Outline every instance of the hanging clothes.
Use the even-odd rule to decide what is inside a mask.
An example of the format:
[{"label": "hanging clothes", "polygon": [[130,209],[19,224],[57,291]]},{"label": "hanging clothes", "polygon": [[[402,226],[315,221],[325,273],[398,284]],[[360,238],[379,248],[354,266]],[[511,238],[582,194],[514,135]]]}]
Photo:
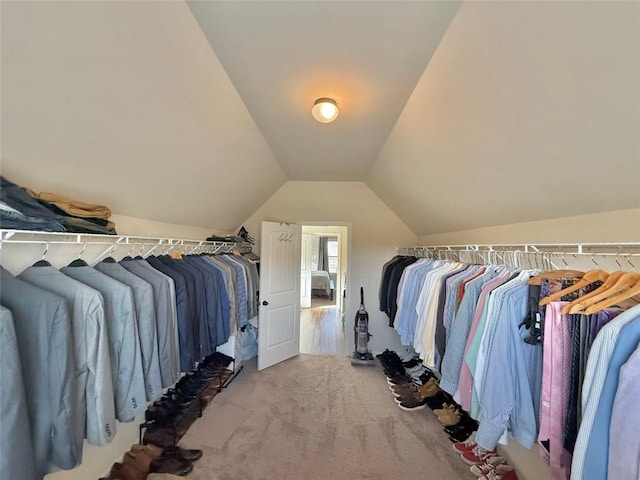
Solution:
[{"label": "hanging clothes", "polygon": [[22,280],[65,298],[70,310],[73,335],[73,351],[78,371],[76,378],[77,383],[76,404],[77,410],[73,417],[76,447],[81,452],[85,433],[90,444],[103,445],[110,442],[116,433],[116,422],[114,404],[114,396],[107,330],[104,314],[104,303],[102,295],[96,290],[64,274],[52,266],[30,266],[17,277]]},{"label": "hanging clothes", "polygon": [[81,457],[76,448],[72,418],[76,409],[76,377],[77,371],[72,350],[72,333],[69,313],[65,299],[21,280],[0,267],[0,303],[12,312],[22,371],[25,382],[25,395],[33,452],[32,460],[37,478],[41,478],[54,468],[71,469],[80,463]]},{"label": "hanging clothes", "polygon": [[0,457],[0,471],[5,478],[14,479],[32,480],[36,478],[30,423],[27,412],[26,405],[25,389],[23,379],[23,369],[21,365],[18,345],[12,313],[7,308],[0,306],[0,377],[3,383],[0,393],[0,443],[2,450]]}]

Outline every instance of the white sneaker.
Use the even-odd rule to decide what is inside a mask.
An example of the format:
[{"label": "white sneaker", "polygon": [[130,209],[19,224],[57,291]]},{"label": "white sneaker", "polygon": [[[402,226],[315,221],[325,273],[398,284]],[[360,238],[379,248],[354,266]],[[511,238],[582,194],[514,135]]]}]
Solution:
[{"label": "white sneaker", "polygon": [[488,458],[485,463],[471,466],[470,470],[475,476],[480,477],[486,475],[495,470],[498,473],[500,473],[513,470],[513,467],[505,463],[506,459],[503,457],[497,456],[493,456]]}]

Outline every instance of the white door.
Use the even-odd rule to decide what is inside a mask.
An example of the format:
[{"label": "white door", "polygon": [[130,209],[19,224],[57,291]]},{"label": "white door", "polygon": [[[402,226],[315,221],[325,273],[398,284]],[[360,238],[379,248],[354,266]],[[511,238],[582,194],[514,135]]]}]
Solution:
[{"label": "white door", "polygon": [[259,316],[258,353],[258,369],[261,370],[299,354],[300,350],[300,300],[301,256],[301,226],[282,223],[262,222],[261,243],[260,306]]},{"label": "white door", "polygon": [[301,308],[307,308],[311,307],[311,245],[312,235],[308,234],[302,234],[301,263],[301,275],[300,298],[300,302]]}]

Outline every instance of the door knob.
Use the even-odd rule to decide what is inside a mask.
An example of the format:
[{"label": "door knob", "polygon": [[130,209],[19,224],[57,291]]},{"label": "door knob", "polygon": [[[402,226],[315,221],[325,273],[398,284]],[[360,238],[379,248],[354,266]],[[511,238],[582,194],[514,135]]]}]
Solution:
[{"label": "door knob", "polygon": [[269,305],[268,301],[264,301],[263,300],[262,305],[265,306]]}]

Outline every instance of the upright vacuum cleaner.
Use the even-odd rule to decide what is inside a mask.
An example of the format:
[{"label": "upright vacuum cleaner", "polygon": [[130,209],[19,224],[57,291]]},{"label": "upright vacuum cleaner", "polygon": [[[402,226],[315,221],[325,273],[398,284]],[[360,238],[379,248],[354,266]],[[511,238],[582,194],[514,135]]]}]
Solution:
[{"label": "upright vacuum cleaner", "polygon": [[360,288],[361,303],[355,317],[354,328],[354,333],[355,349],[352,355],[351,360],[351,365],[375,366],[375,362],[372,354],[368,349],[368,342],[371,336],[368,329],[369,317],[364,305],[364,296],[363,287]]}]

